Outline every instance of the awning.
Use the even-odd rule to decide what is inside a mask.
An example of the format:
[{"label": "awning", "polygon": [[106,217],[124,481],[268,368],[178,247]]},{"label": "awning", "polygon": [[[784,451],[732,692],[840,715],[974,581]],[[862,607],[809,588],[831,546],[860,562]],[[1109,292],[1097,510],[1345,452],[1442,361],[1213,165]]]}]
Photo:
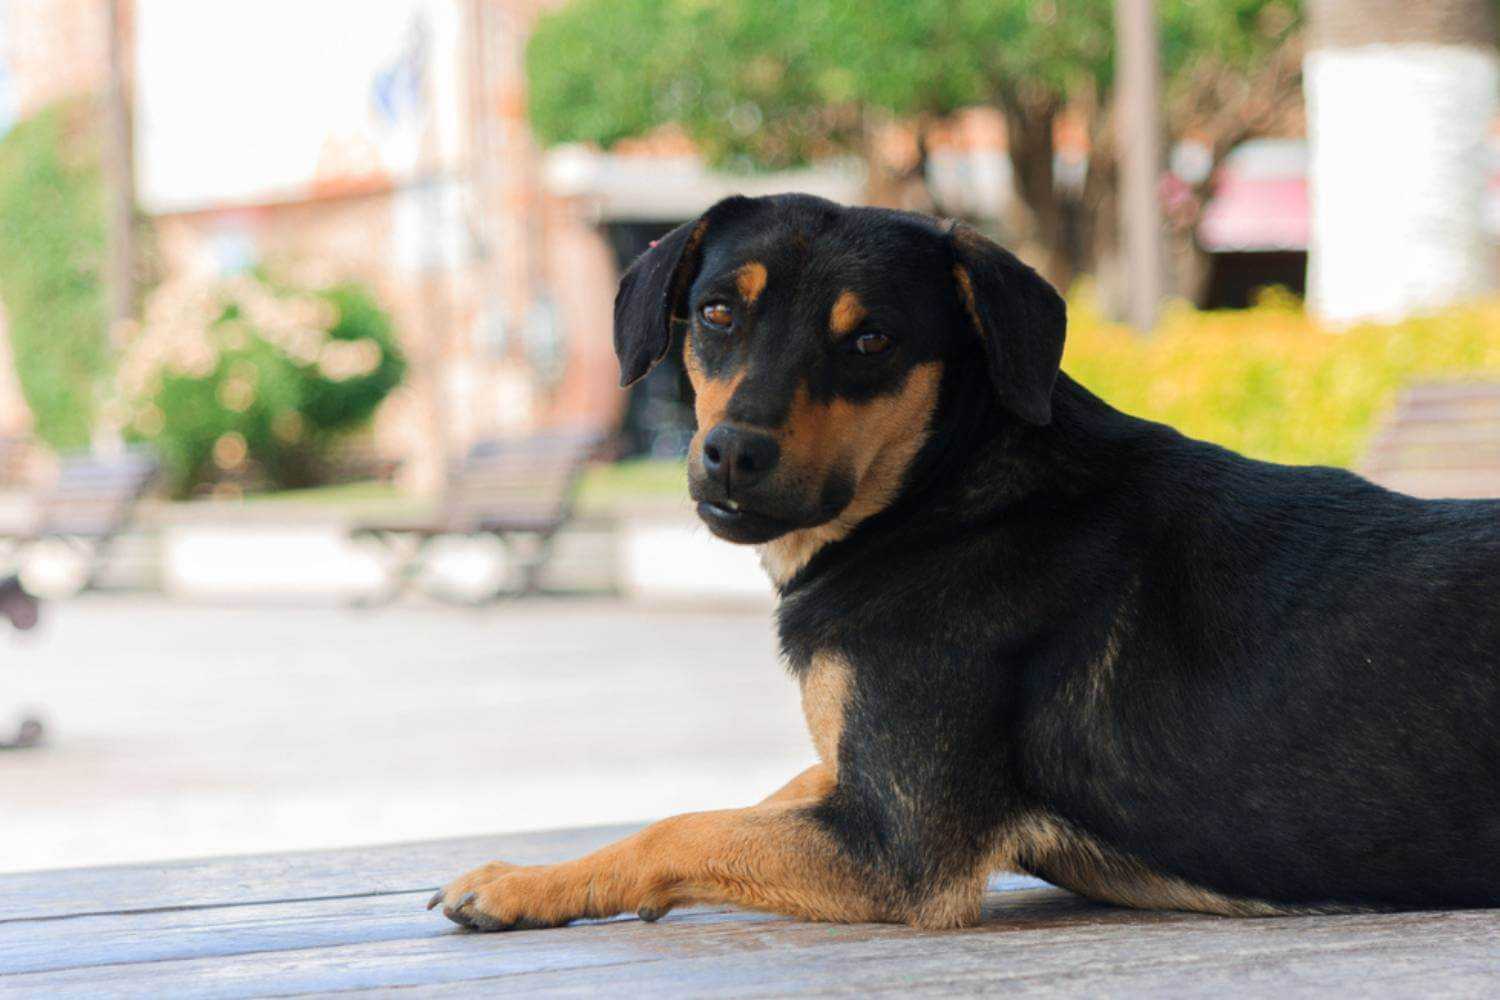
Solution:
[{"label": "awning", "polygon": [[1243,144],[1231,152],[1220,167],[1213,194],[1200,221],[1198,233],[1203,247],[1212,252],[1306,251],[1309,239],[1309,216],[1306,143],[1301,140],[1257,140]]}]

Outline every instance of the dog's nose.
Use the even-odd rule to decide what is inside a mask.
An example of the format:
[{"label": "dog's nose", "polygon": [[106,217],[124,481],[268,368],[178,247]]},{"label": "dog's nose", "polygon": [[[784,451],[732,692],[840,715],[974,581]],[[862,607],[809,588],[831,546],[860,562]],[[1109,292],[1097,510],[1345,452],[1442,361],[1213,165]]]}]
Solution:
[{"label": "dog's nose", "polygon": [[710,431],[703,441],[703,466],[708,475],[722,482],[728,494],[750,487],[765,477],[777,465],[780,450],[778,442],[767,434],[721,423]]}]

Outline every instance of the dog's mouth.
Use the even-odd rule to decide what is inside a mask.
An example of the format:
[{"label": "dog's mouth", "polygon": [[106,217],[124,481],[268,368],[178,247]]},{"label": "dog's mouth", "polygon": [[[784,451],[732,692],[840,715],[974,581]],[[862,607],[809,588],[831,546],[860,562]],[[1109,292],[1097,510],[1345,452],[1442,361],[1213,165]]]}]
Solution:
[{"label": "dog's mouth", "polygon": [[770,541],[794,529],[796,525],[789,521],[754,511],[735,500],[721,499],[700,501],[697,506],[698,515],[715,535],[725,540],[742,544],[757,544]]}]

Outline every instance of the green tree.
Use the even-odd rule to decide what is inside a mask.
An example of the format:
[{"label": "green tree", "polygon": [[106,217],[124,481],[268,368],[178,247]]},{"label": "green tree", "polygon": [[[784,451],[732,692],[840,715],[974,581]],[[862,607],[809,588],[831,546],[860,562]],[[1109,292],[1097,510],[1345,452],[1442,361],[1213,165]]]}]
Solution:
[{"label": "green tree", "polygon": [[105,229],[98,146],[97,112],[89,102],[59,104],[18,125],[0,141],[0,295],[22,391],[33,414],[36,435],[53,448],[70,449],[88,445],[99,389],[109,370],[105,300],[100,274],[104,258]]},{"label": "green tree", "polygon": [[[544,142],[590,142],[606,147],[666,124],[681,126],[715,164],[747,169],[788,167],[828,153],[857,153],[871,165],[871,200],[941,209],[921,187],[929,132],[946,116],[966,105],[985,104],[1002,110],[1010,130],[1010,155],[1018,194],[1030,217],[1030,234],[1050,275],[1061,282],[1111,248],[1114,175],[1110,118],[1113,49],[1111,0],[579,0],[541,19],[527,53],[531,119]],[[1235,142],[1276,125],[1270,120],[1297,97],[1296,59],[1285,57],[1301,28],[1299,0],[1162,0],[1163,62],[1168,84],[1171,135],[1196,135],[1218,156]],[[1062,198],[1053,173],[1057,119],[1070,106],[1085,114],[1093,142],[1082,214],[1105,223],[1078,245],[1067,240]],[[875,148],[881,127],[895,118],[912,128],[917,152],[905,163],[887,164]]]}]

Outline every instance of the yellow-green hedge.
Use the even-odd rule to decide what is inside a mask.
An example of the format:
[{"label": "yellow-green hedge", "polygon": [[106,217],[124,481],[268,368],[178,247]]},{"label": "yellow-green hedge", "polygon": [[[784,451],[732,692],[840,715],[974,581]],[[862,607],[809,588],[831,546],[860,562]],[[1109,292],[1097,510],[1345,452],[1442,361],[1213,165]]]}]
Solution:
[{"label": "yellow-green hedge", "polygon": [[1063,363],[1067,372],[1120,410],[1171,424],[1190,435],[1213,441],[1253,457],[1286,463],[1356,465],[1381,414],[1389,407],[1400,387],[1412,380],[1437,376],[1500,377],[1500,300],[1480,302],[1392,325],[1362,325],[1340,331],[1325,329],[1285,298],[1267,297],[1254,309],[1237,312],[1170,311],[1156,334],[1145,338],[1102,320],[1085,295],[1072,302],[1068,344]]}]

